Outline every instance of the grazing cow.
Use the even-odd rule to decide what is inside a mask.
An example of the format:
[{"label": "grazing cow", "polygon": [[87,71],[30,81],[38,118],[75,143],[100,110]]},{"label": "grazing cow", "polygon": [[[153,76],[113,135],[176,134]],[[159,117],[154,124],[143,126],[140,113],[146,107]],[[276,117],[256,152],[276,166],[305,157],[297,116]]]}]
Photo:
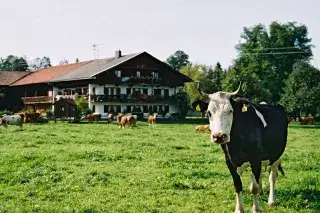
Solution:
[{"label": "grazing cow", "polygon": [[22,131],[23,123],[22,119],[20,115],[5,115],[0,118],[0,126],[3,125],[6,129],[7,130],[8,125],[16,125],[20,127],[20,131],[21,129]]},{"label": "grazing cow", "polygon": [[90,114],[86,115],[84,119],[89,121],[90,124],[92,120],[96,120],[97,122],[101,119],[101,115],[99,114]]},{"label": "grazing cow", "polygon": [[149,128],[151,126],[155,127],[156,125],[156,116],[158,115],[155,114],[153,115],[149,115],[147,121],[149,124]]},{"label": "grazing cow", "polygon": [[135,116],[129,115],[127,117],[126,115],[127,122],[130,127],[136,127],[136,120]]},{"label": "grazing cow", "polygon": [[109,113],[108,116],[108,124],[109,124],[113,123],[114,115],[115,114]]},{"label": "grazing cow", "polygon": [[242,98],[233,98],[240,91],[241,83],[237,91],[232,93],[224,92],[218,92],[211,94],[206,94],[201,91],[198,83],[198,90],[205,98],[209,100],[208,103],[198,100],[192,104],[193,108],[202,112],[206,111],[208,114],[211,132],[210,137],[211,142],[220,145],[225,155],[226,163],[232,177],[236,194],[236,203],[235,212],[240,213],[244,212],[244,207],[242,201],[242,194],[243,188],[240,176],[246,167],[250,166],[253,174],[250,186],[250,191],[253,196],[253,213],[261,212],[258,201],[258,193],[262,194],[261,176],[262,174],[262,166],[266,165],[270,166],[270,174],[269,179],[270,185],[270,189],[268,201],[269,206],[275,204],[275,185],[278,169],[282,171],[280,163],[280,159],[285,149],[287,142],[287,132],[288,124],[285,109],[280,105],[256,104]]},{"label": "grazing cow", "polygon": [[310,124],[314,125],[316,122],[316,121],[315,117],[299,117],[298,120],[300,124],[301,125],[305,125]]},{"label": "grazing cow", "polygon": [[210,133],[210,125],[198,125],[198,127],[197,125],[195,129],[196,131],[197,132],[202,132],[209,131]]},{"label": "grazing cow", "polygon": [[134,116],[130,115],[124,115],[120,114],[117,116],[117,120],[119,128],[124,128],[127,123],[129,125],[127,126],[134,127],[136,126],[136,118],[135,120]]}]

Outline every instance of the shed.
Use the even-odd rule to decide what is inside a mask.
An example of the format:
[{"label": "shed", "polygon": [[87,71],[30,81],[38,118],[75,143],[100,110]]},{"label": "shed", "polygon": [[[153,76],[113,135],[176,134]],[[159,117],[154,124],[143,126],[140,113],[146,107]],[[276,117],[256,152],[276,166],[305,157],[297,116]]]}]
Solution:
[{"label": "shed", "polygon": [[55,119],[58,118],[65,118],[71,120],[69,119],[73,118],[75,119],[77,116],[77,106],[74,100],[72,99],[65,99],[61,98],[61,99],[55,102],[54,103],[54,113]]}]

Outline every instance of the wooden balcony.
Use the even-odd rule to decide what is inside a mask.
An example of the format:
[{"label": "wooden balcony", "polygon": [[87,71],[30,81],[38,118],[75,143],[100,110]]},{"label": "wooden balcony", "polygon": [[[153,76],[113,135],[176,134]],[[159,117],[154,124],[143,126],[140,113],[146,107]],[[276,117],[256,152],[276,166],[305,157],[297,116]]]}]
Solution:
[{"label": "wooden balcony", "polygon": [[[55,98],[54,101],[52,96],[35,96],[33,97],[22,97],[23,102],[27,105],[36,104],[51,104],[58,99]],[[61,98],[66,99],[74,99],[75,97],[74,95],[61,95]],[[78,95],[77,97],[81,97],[83,96],[88,98],[88,95]]]},{"label": "wooden balcony", "polygon": [[168,102],[172,100],[173,99],[169,96],[166,97],[161,95],[147,95],[143,94],[135,95],[130,95],[122,94],[120,95],[92,95],[91,97],[91,101],[94,102],[114,102],[133,103],[145,103],[164,102]]},{"label": "wooden balcony", "polygon": [[28,105],[29,104],[40,104],[49,103],[53,103],[53,97],[49,96],[37,96],[33,97],[22,97],[23,102]]}]

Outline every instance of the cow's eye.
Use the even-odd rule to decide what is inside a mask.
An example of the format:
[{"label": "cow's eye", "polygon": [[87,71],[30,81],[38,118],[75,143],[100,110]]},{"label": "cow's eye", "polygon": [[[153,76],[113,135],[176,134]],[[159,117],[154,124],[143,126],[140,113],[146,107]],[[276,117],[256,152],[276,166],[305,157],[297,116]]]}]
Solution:
[{"label": "cow's eye", "polygon": [[207,111],[208,116],[211,117],[211,112],[209,111]]},{"label": "cow's eye", "polygon": [[229,112],[230,114],[233,113],[233,110],[230,110]]}]

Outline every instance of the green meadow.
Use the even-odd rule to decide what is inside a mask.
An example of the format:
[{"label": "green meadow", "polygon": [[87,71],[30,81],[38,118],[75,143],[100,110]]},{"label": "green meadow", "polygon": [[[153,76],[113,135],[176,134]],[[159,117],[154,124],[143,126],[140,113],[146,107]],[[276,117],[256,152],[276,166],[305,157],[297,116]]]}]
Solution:
[{"label": "green meadow", "polygon": [[[39,125],[24,125],[24,130],[20,132],[16,126],[9,126],[8,131],[0,126],[0,212],[81,212],[85,213],[102,212],[176,212],[212,212],[216,213],[233,212],[235,207],[235,199],[232,179],[224,161],[224,156],[220,147],[209,142],[209,133],[196,133],[194,127],[198,124],[197,120],[184,123],[159,123],[157,127],[148,127],[147,122],[138,122],[136,128],[118,129],[116,124],[109,125],[105,123],[82,124],[54,123]],[[305,213],[320,212],[320,127],[312,126],[301,127],[297,124],[290,124],[287,148],[282,158],[285,176],[279,174],[276,185],[276,195],[277,205],[271,208],[267,204],[269,184],[268,179],[268,171],[265,171],[263,181],[264,195],[260,197],[260,202],[263,212],[301,212]],[[244,194],[243,198],[246,212],[251,212],[252,199],[249,193],[249,178],[251,173],[247,170],[242,177],[244,188]]]}]

